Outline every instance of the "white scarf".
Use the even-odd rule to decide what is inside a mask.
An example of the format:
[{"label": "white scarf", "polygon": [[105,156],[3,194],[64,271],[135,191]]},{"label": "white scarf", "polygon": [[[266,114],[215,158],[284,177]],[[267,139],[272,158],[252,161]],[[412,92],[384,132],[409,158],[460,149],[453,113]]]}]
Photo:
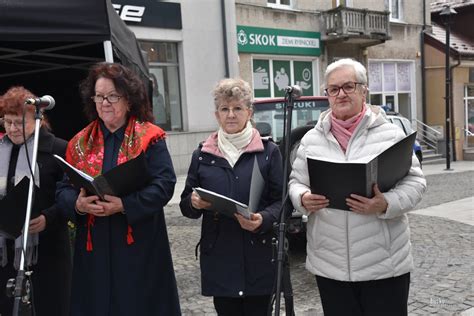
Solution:
[{"label": "white scarf", "polygon": [[224,154],[224,156],[231,166],[233,167],[243,152],[245,148],[251,141],[253,134],[253,129],[252,124],[248,121],[245,128],[241,132],[233,134],[225,133],[221,126],[218,131],[218,147],[220,151]]},{"label": "white scarf", "polygon": [[[8,172],[11,153],[13,145],[9,138],[5,135],[0,141],[0,198],[6,195]],[[16,185],[22,180],[24,176],[31,177],[26,157],[25,144],[23,144],[19,151],[15,173],[14,185]],[[28,240],[25,261],[26,265],[29,266],[36,263],[38,258],[38,247],[39,241],[38,234],[30,234]],[[7,256],[6,239],[12,239],[0,231],[0,266],[3,267],[7,264],[8,260]],[[22,235],[15,240],[15,251],[14,266],[18,270],[21,253]],[[28,152],[31,162],[33,151],[33,147],[34,137],[32,136],[26,141],[26,145],[28,148]],[[40,187],[40,178],[38,164],[36,164],[35,175],[35,182],[36,186]]]}]

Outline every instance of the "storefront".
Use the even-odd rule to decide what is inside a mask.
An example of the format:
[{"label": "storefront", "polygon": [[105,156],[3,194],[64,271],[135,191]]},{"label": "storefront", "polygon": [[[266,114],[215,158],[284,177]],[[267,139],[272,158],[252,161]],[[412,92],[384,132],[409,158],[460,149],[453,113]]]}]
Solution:
[{"label": "storefront", "polygon": [[270,28],[256,27],[237,25],[237,37],[241,76],[252,83],[255,98],[283,97],[287,86],[296,84],[302,87],[304,96],[320,95],[319,82],[319,58],[322,50],[319,32],[312,32]]}]

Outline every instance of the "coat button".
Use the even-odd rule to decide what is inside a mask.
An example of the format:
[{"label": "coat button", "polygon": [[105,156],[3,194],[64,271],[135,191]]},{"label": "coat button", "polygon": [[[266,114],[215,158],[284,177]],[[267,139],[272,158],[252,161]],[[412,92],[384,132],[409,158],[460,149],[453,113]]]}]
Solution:
[{"label": "coat button", "polygon": [[239,177],[237,176],[234,178],[239,179]]},{"label": "coat button", "polygon": [[212,159],[211,164],[215,164],[215,160],[213,160]]},{"label": "coat button", "polygon": [[201,161],[204,159],[201,157],[197,158]]},{"label": "coat button", "polygon": [[263,239],[262,242],[264,245],[266,243],[266,239]]},{"label": "coat button", "polygon": [[243,296],[243,291],[239,291],[238,295],[239,293],[239,296]]}]

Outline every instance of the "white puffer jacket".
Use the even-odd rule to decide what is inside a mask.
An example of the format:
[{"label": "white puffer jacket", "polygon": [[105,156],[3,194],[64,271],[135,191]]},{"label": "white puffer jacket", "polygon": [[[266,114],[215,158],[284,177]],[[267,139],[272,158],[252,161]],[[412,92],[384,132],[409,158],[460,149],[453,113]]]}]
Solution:
[{"label": "white puffer jacket", "polygon": [[[351,212],[328,208],[309,214],[307,228],[307,253],[306,268],[313,274],[341,281],[361,281],[382,279],[401,275],[411,271],[413,267],[408,219],[405,213],[411,210],[421,199],[426,187],[426,182],[415,155],[413,155],[411,168],[407,176],[389,191],[383,194],[389,206],[383,215],[362,215]],[[317,125],[303,137],[294,162],[293,162],[289,185],[289,193],[294,207],[305,214],[308,214],[301,202],[301,195],[310,190],[306,159],[306,155],[328,158],[340,161],[355,161],[379,153],[404,137],[402,130],[387,121],[379,107],[368,107],[366,113],[350,140],[345,154],[330,130],[330,120],[331,110],[322,113]]]}]

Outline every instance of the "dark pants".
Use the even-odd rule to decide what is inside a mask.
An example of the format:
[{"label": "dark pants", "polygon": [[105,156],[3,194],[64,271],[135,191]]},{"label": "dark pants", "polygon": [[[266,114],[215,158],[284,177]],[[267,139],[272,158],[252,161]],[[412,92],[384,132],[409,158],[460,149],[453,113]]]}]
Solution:
[{"label": "dark pants", "polygon": [[369,281],[355,282],[350,282],[338,281],[326,278],[320,276],[316,276],[317,283],[319,290],[325,316],[338,316],[342,315],[361,316],[377,316],[381,315],[388,316],[400,316],[407,315],[407,308],[410,279],[410,272],[401,276],[385,279]]},{"label": "dark pants", "polygon": [[214,297],[214,305],[217,312],[219,316],[266,316],[267,314],[268,307],[271,296],[269,294],[264,296],[249,296],[241,298],[225,297]]}]

